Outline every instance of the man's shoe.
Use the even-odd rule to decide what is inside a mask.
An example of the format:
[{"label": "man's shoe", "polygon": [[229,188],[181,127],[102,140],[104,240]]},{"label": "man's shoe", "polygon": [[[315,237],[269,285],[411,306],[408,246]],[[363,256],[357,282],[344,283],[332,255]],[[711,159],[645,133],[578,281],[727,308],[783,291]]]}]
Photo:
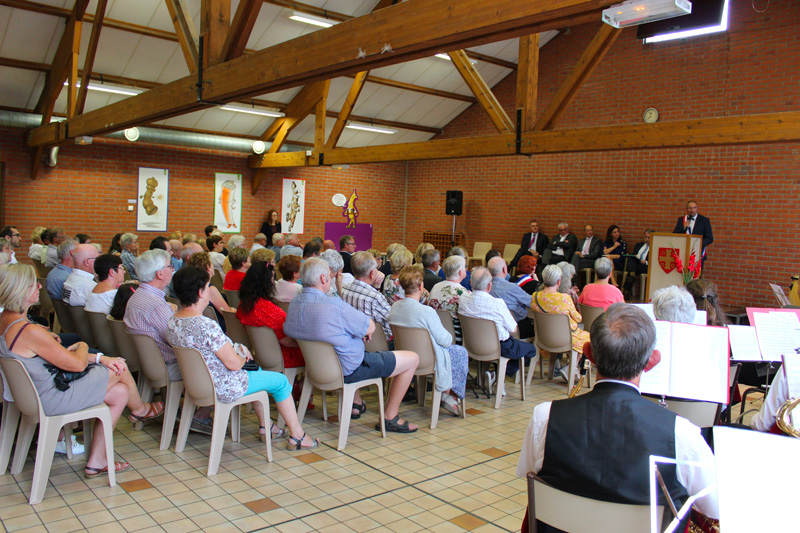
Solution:
[{"label": "man's shoe", "polygon": [[[76,455],[83,454],[85,450],[84,445],[79,443],[74,434],[71,437],[71,454]],[[66,437],[64,440],[57,442],[55,450],[55,453],[66,454]]]},{"label": "man's shoe", "polygon": [[190,427],[190,431],[207,435],[212,435],[213,424],[213,420],[209,418],[208,420],[200,420],[195,418],[193,419]]},{"label": "man's shoe", "polygon": [[568,374],[565,370],[566,366],[562,366],[556,370],[556,374],[561,376],[560,377],[564,380],[563,381],[568,383],[569,382],[569,378]]}]

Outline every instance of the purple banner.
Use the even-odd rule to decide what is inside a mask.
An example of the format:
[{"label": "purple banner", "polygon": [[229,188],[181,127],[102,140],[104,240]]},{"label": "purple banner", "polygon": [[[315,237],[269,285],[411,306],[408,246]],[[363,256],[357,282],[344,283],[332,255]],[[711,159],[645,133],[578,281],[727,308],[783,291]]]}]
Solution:
[{"label": "purple banner", "polygon": [[325,222],[325,234],[324,239],[332,240],[336,245],[338,250],[340,238],[345,235],[352,235],[355,239],[357,251],[364,251],[372,248],[372,239],[373,229],[372,224],[359,224],[353,228],[347,228],[347,223],[339,222]]}]

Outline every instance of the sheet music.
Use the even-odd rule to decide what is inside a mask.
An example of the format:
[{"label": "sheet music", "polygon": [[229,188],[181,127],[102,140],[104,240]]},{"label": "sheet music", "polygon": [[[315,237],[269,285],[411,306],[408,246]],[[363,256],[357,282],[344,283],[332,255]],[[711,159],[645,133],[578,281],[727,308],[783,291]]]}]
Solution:
[{"label": "sheet music", "polygon": [[[797,492],[786,487],[793,486],[795,480],[800,479],[800,461],[795,459],[800,456],[800,439],[789,438],[755,431],[748,431],[727,427],[716,426],[713,430],[720,517],[720,531],[728,532],[755,531],[780,531],[790,529],[797,519]],[[742,499],[742,472],[757,472],[759,485],[763,490],[748,491],[745,505]]]},{"label": "sheet music", "polygon": [[653,309],[653,304],[649,303],[646,303],[642,304],[629,304],[641,309],[655,322],[656,320]]},{"label": "sheet music", "polygon": [[787,306],[791,304],[782,287],[776,284],[770,283],[769,284],[780,306],[783,307]]},{"label": "sheet music", "polygon": [[656,331],[656,342],[655,349],[661,353],[661,361],[649,371],[643,373],[640,379],[640,392],[661,395],[667,395],[670,388],[670,370],[672,358],[671,355],[671,322],[655,321]]},{"label": "sheet music", "polygon": [[754,312],[753,314],[760,350],[764,361],[780,361],[783,354],[794,354],[796,349],[800,346],[800,321],[795,313],[770,312],[766,313]]},{"label": "sheet music", "polygon": [[728,331],[724,328],[701,326],[679,323],[672,323],[671,341],[672,345],[672,362],[670,372],[670,383],[669,396],[727,404],[729,393],[729,382],[728,378],[729,366]]},{"label": "sheet music", "polygon": [[727,325],[729,333],[729,340],[732,353],[732,360],[739,361],[763,361],[755,327],[743,325]]},{"label": "sheet music", "polygon": [[696,310],[693,324],[703,326],[707,325],[707,312],[704,310]]}]

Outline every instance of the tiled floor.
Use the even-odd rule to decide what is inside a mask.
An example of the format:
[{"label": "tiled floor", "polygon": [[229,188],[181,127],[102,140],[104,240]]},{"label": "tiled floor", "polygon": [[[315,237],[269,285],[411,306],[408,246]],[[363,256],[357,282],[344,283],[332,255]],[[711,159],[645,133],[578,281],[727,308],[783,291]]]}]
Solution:
[{"label": "tiled floor", "polygon": [[[275,531],[297,533],[308,531],[393,531],[482,532],[519,530],[526,499],[525,482],[514,475],[524,432],[534,406],[539,402],[566,397],[566,384],[539,380],[537,371],[523,404],[511,378],[506,383],[508,393],[498,411],[484,395],[478,400],[471,392],[467,399],[468,417],[462,420],[442,411],[437,429],[429,430],[430,408],[404,402],[401,414],[421,426],[419,431],[410,435],[387,434],[386,440],[375,430],[377,398],[374,388],[363,395],[369,407],[362,419],[352,422],[346,450],[336,451],[339,423],[322,421],[318,394],[314,397],[318,407],[308,412],[304,425],[310,435],[323,439],[323,446],[314,452],[287,453],[284,440],[273,442],[274,463],[267,463],[264,445],[256,439],[257,425],[254,415],[244,415],[241,443],[227,441],[218,474],[210,479],[205,476],[210,437],[191,434],[184,454],[157,450],[161,424],[147,424],[144,431],[132,432],[126,419],[119,422],[115,438],[116,456],[133,464],[134,470],[118,475],[119,486],[109,488],[106,479],[84,480],[82,456],[68,463],[62,455],[55,458],[44,502],[32,507],[26,502],[33,471],[33,454],[20,476],[0,475],[0,531],[46,531],[62,533],[84,530],[112,533],[119,531]],[[335,404],[329,395],[329,413],[335,413]]]}]

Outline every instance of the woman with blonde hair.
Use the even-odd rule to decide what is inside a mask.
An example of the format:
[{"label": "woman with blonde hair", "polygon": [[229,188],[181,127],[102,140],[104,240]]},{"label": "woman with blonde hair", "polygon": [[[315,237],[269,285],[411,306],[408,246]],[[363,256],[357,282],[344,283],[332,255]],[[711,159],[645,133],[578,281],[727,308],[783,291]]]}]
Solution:
[{"label": "woman with blonde hair", "polygon": [[[381,290],[390,305],[403,299],[405,294],[399,280],[399,273],[406,267],[412,265],[413,256],[407,249],[403,249],[394,253],[390,259],[392,274],[385,277]],[[429,292],[423,289],[423,293],[420,299],[421,303],[426,304],[430,296]],[[421,263],[418,264],[419,268],[422,268]]]},{"label": "woman with blonde hair", "polygon": [[434,250],[436,248],[432,244],[428,243],[422,243],[418,245],[418,246],[414,254],[414,264],[422,264],[422,256],[426,251],[430,250]]},{"label": "woman with blonde hair", "polygon": [[31,244],[29,248],[28,254],[29,258],[36,260],[42,261],[41,253],[43,248],[42,234],[47,228],[41,226],[37,226],[33,231],[31,235]]},{"label": "woman with blonde hair", "polygon": [[[130,410],[130,420],[143,421],[163,415],[163,403],[143,403],[124,359],[89,353],[87,344],[81,341],[65,349],[58,341],[56,335],[28,321],[27,314],[30,307],[38,302],[40,286],[31,265],[19,264],[0,266],[0,304],[5,309],[0,315],[0,328],[4,332],[0,338],[0,357],[18,360],[24,365],[38,392],[45,415],[56,416],[81,410],[104,403],[109,407],[114,426],[127,405]],[[108,463],[114,459],[106,457],[105,437],[99,420],[96,425],[84,472],[85,478],[93,478],[107,473],[110,465],[117,472],[125,471],[131,466],[125,462]],[[64,381],[64,372],[81,373],[85,371],[85,375],[71,381]],[[4,387],[6,399],[10,400],[8,387]]]}]

